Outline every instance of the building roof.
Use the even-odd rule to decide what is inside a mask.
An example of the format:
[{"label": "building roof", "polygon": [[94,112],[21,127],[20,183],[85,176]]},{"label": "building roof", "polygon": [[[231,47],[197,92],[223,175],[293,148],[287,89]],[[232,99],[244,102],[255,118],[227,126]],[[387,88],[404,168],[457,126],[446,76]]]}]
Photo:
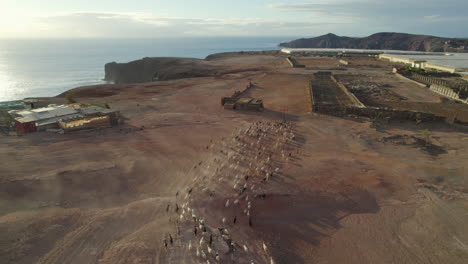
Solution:
[{"label": "building roof", "polygon": [[80,112],[85,115],[90,115],[100,113],[104,114],[109,113],[115,112],[113,110],[97,106],[86,106],[88,107],[83,107],[79,109]]},{"label": "building roof", "polygon": [[53,119],[75,115],[79,115],[78,111],[72,107],[63,105],[55,106],[57,105],[51,105],[48,107],[29,110],[11,111],[9,113],[19,116],[14,119],[21,123],[30,122],[38,122]]},{"label": "building roof", "polygon": [[17,110],[9,111],[15,118],[15,120],[21,123],[35,122],[39,126],[51,124],[56,122],[62,120],[77,118],[84,118],[82,117],[98,114],[107,114],[115,112],[115,111],[105,108],[97,106],[87,105],[71,104],[73,105],[50,105],[47,107],[29,110]]},{"label": "building roof", "polygon": [[69,114],[71,115],[60,116],[43,120],[36,121],[37,126],[42,126],[52,124],[62,120],[73,119],[77,118],[81,118],[84,116],[78,113],[76,114]]}]

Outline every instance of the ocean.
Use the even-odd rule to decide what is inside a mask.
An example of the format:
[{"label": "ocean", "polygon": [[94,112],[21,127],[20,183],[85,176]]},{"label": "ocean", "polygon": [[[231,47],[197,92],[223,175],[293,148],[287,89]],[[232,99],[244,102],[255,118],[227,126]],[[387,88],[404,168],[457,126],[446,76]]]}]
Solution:
[{"label": "ocean", "polygon": [[18,100],[28,97],[45,97],[57,95],[67,90],[77,87],[104,83],[104,65],[109,62],[127,62],[147,57],[181,57],[204,58],[209,55],[215,53],[235,51],[251,51],[279,49],[278,43],[293,39],[295,37],[215,37],[205,38],[199,37],[197,38],[144,39],[70,39],[66,40],[48,39],[33,40],[27,39],[0,39],[0,101]]}]

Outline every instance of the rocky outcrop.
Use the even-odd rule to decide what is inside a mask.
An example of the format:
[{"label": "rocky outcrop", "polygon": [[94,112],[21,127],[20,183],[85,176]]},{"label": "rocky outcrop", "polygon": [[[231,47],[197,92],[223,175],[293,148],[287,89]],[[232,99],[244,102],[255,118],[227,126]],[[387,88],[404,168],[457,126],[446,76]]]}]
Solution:
[{"label": "rocky outcrop", "polygon": [[362,49],[375,49],[400,50],[434,52],[441,52],[445,51],[456,52],[462,52],[468,50],[468,39],[441,38],[439,37],[423,35],[416,35],[401,33],[379,33],[363,38],[343,37],[330,33],[319,37],[305,39],[305,38],[279,44],[283,47],[296,48],[339,48]]},{"label": "rocky outcrop", "polygon": [[126,63],[120,63],[112,62],[105,65],[105,80],[117,84],[143,83],[161,80],[161,81],[188,78],[203,77],[220,76],[227,74],[256,71],[261,69],[254,63],[245,63],[233,62],[226,63],[225,60],[247,56],[276,56],[281,52],[278,50],[275,51],[268,51],[236,52],[213,54],[204,59],[160,57],[154,58],[146,58]]},{"label": "rocky outcrop", "polygon": [[142,58],[144,59],[134,61],[127,63],[119,63],[113,62],[105,65],[105,80],[111,82],[118,84],[129,83],[138,83],[149,82],[157,80],[169,80],[173,79],[210,76],[215,72],[216,68],[208,64],[206,64],[204,60],[188,58]]}]

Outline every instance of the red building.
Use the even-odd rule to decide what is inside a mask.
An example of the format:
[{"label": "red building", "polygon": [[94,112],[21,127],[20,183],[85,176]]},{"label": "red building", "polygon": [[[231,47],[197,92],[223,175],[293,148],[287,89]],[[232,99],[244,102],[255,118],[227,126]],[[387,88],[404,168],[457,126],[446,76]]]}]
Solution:
[{"label": "red building", "polygon": [[34,121],[26,122],[22,122],[16,121],[15,124],[17,133],[20,134],[25,134],[35,132],[37,131],[36,122]]}]

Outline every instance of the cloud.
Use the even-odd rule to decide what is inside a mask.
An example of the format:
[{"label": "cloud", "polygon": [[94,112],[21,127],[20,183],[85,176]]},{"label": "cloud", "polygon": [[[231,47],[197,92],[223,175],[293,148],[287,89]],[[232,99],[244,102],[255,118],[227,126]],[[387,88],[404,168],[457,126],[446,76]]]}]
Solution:
[{"label": "cloud", "polygon": [[442,17],[439,15],[431,15],[427,16],[424,16],[424,19],[432,20]]},{"label": "cloud", "polygon": [[401,0],[388,1],[384,0],[332,0],[328,1],[318,0],[313,1],[305,1],[292,3],[288,2],[268,4],[267,8],[284,13],[301,15],[308,14],[312,16],[329,17],[341,22],[345,18],[348,23],[345,30],[336,27],[336,31],[351,31],[355,34],[362,35],[383,31],[404,32],[422,34],[430,34],[446,36],[453,36],[468,37],[468,28],[465,26],[468,21],[468,17],[465,10],[468,10],[468,1],[460,0],[447,0],[443,1],[435,0],[415,0],[411,1]]},{"label": "cloud", "polygon": [[458,0],[447,0],[443,1],[435,0],[415,0],[411,1],[403,0],[394,0],[390,1],[384,0],[334,0],[328,1],[316,0],[314,1],[304,1],[301,3],[275,3],[267,5],[268,8],[287,12],[322,12],[334,14],[337,13],[345,13],[353,16],[370,17],[382,17],[409,18],[423,14],[427,15],[428,13],[441,12],[437,14],[444,15],[450,14],[453,15],[465,15],[465,11],[468,6],[468,1]]},{"label": "cloud", "polygon": [[197,18],[193,17],[161,16],[143,12],[91,12],[87,11],[44,14],[39,16],[25,13],[10,14],[6,11],[0,18],[0,24],[5,26],[0,28],[0,37],[59,38],[143,38],[195,36],[270,36],[276,35],[287,36],[316,36],[326,33],[332,32],[340,35],[363,36],[378,32],[388,31],[449,36],[468,37],[468,27],[465,26],[468,20],[464,10],[468,10],[468,1],[458,0],[414,0],[409,2],[405,0],[321,0],[292,2],[280,0],[276,3],[264,5],[258,17]]},{"label": "cloud", "polygon": [[339,22],[327,21],[292,21],[277,19],[243,18],[209,19],[170,17],[160,17],[145,13],[94,12],[71,12],[45,15],[35,18],[35,28],[38,36],[73,38],[91,38],[95,37],[114,38],[146,38],[163,37],[186,36],[222,36],[245,35],[293,35],[297,36],[297,32],[313,31],[328,26],[334,25]]}]

